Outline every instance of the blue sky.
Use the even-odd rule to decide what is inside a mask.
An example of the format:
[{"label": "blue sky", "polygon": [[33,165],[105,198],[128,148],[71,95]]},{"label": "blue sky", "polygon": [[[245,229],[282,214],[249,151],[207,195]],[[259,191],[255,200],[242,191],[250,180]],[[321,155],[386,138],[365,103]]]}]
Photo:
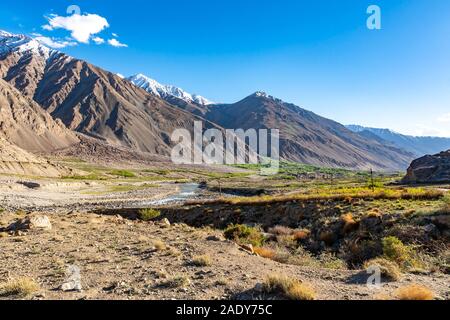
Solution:
[{"label": "blue sky", "polygon": [[[258,90],[263,90],[275,96],[345,124],[353,123],[370,126],[390,128],[408,134],[450,136],[450,1],[446,0],[303,0],[281,0],[277,1],[255,0],[190,0],[155,1],[151,0],[108,1],[104,0],[43,0],[37,1],[11,1],[0,10],[0,28],[11,32],[37,34],[71,44],[61,50],[76,57],[84,59],[109,70],[128,76],[137,73],[143,73],[165,84],[173,84],[217,102],[235,102]],[[80,7],[82,15],[93,14],[106,20],[109,26],[90,37],[89,43],[83,43],[74,38],[70,31],[60,28],[41,28],[49,23],[48,18],[65,17],[68,6],[74,4]],[[382,14],[382,30],[369,30],[366,26],[366,8],[373,3],[380,6]],[[101,38],[105,43],[100,45],[94,44],[93,37]],[[128,47],[115,47],[107,43],[111,40]]]}]

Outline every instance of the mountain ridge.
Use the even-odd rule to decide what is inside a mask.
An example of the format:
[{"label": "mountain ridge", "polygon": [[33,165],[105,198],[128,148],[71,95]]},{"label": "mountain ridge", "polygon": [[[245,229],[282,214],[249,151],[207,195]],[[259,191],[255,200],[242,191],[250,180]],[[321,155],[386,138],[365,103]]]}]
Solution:
[{"label": "mountain ridge", "polygon": [[346,127],[355,132],[360,134],[364,134],[364,132],[370,132],[380,138],[398,147],[413,153],[417,158],[425,155],[432,155],[450,149],[450,138],[425,136],[412,136],[399,133],[389,129],[385,129],[366,127],[358,125],[347,125]]},{"label": "mountain ridge", "polygon": [[[392,145],[385,145],[381,142],[355,133],[338,123],[259,91],[234,104],[203,104],[190,100],[189,94],[172,86],[164,87],[156,82],[151,82],[147,90],[118,75],[55,50],[41,49],[42,44],[29,37],[2,33],[1,42],[17,43],[15,47],[11,45],[0,56],[0,77],[14,87],[28,99],[32,99],[55,119],[59,119],[70,129],[111,144],[157,155],[169,156],[173,145],[170,136],[175,129],[186,129],[192,133],[195,121],[203,121],[204,128],[233,129],[281,129],[281,155],[282,159],[321,166],[363,170],[372,169],[386,171],[404,170],[415,156],[399,149]],[[152,89],[166,89],[155,94]],[[24,41],[33,42],[28,46]]]},{"label": "mountain ridge", "polygon": [[195,103],[201,105],[207,105],[216,104],[199,95],[195,94],[191,94],[178,87],[171,85],[163,85],[153,79],[142,74],[136,74],[136,75],[125,78],[137,86],[142,88],[148,92],[153,94],[164,99],[168,97],[173,97],[178,98],[185,101],[189,103]]}]

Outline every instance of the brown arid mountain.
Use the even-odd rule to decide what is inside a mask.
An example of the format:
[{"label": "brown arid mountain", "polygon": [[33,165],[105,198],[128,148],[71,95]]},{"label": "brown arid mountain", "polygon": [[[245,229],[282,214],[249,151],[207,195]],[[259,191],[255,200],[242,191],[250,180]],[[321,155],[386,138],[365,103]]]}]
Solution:
[{"label": "brown arid mountain", "polygon": [[66,128],[61,121],[55,120],[34,101],[24,96],[14,88],[6,82],[0,79],[0,173],[53,177],[73,174],[72,170],[50,162],[32,153],[46,153],[68,148],[78,144],[79,140],[75,133]]},{"label": "brown arid mountain", "polygon": [[262,93],[255,94],[237,103],[228,105],[204,105],[170,96],[164,98],[137,86],[121,77],[85,62],[47,48],[34,39],[28,37],[0,32],[0,76],[27,97],[33,100],[55,118],[60,120],[70,129],[100,140],[105,143],[142,152],[165,156],[169,155],[173,144],[170,140],[170,136],[175,129],[184,128],[192,131],[194,120],[201,120],[205,122],[204,128],[219,127],[234,129],[281,129],[280,153],[283,159],[321,166],[366,170],[371,168],[385,171],[404,170],[414,157],[410,153],[354,133],[337,123]]},{"label": "brown arid mountain", "polygon": [[225,128],[260,129],[280,129],[280,152],[283,159],[320,166],[367,170],[372,169],[385,171],[396,170],[404,170],[413,158],[413,154],[375,140],[366,138],[351,131],[339,123],[322,117],[303,109],[270,96],[262,92],[258,92],[235,104],[208,106],[204,107],[205,118]]},{"label": "brown arid mountain", "polygon": [[67,148],[79,142],[78,138],[73,132],[66,128],[60,120],[55,120],[35,102],[23,95],[17,90],[5,81],[0,79],[0,136],[21,148],[31,152],[47,152]]},{"label": "brown arid mountain", "polygon": [[[32,99],[56,119],[60,119],[69,129],[97,138],[114,145],[127,147],[138,151],[167,156],[170,152],[172,143],[170,137],[174,129],[183,128],[193,131],[194,120],[203,120],[186,111],[182,110],[134,85],[121,77],[85,62],[47,48],[31,38],[3,33],[3,42],[12,42],[7,50],[0,51],[0,77],[15,87],[24,95]],[[216,127],[213,123],[206,122],[205,128]],[[2,37],[0,32],[0,48]]]}]

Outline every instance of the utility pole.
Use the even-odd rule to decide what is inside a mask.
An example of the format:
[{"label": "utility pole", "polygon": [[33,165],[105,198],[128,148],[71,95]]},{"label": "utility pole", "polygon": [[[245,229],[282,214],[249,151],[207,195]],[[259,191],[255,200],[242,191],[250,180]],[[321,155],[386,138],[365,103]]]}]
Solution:
[{"label": "utility pole", "polygon": [[374,193],[375,190],[374,180],[373,173],[373,169],[370,170],[371,178],[371,188]]}]

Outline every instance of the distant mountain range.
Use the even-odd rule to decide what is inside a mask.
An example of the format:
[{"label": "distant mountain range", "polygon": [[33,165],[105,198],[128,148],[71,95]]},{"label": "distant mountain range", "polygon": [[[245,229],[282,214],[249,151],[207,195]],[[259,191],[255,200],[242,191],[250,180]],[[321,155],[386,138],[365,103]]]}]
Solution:
[{"label": "distant mountain range", "polygon": [[[194,121],[203,121],[204,128],[233,129],[280,129],[280,151],[283,159],[321,166],[365,170],[371,169],[388,171],[405,170],[418,153],[395,144],[367,130],[355,132],[338,123],[271,96],[263,92],[257,92],[234,104],[215,104],[200,96],[190,94],[174,86],[164,86],[144,75],[138,75],[127,78],[117,75],[86,62],[48,48],[37,40],[24,35],[16,35],[0,31],[0,85],[3,89],[4,100],[0,105],[0,137],[9,143],[22,148],[27,152],[35,152],[37,145],[40,153],[52,152],[55,148],[77,150],[78,138],[82,134],[90,136],[89,148],[80,145],[79,151],[88,149],[91,154],[97,149],[94,140],[107,146],[98,149],[109,150],[108,146],[167,157],[175,143],[169,138],[175,129],[184,128],[192,131]],[[11,124],[11,112],[16,123]],[[36,129],[30,134],[28,126]],[[22,113],[31,115],[24,117],[18,117]]]},{"label": "distant mountain range", "polygon": [[420,157],[426,155],[433,155],[442,151],[450,150],[450,138],[430,137],[420,137],[405,135],[396,132],[388,129],[382,129],[359,126],[360,125],[348,125],[347,128],[366,137],[374,139],[378,139],[382,143],[381,139],[388,143],[412,153],[417,157]]}]

